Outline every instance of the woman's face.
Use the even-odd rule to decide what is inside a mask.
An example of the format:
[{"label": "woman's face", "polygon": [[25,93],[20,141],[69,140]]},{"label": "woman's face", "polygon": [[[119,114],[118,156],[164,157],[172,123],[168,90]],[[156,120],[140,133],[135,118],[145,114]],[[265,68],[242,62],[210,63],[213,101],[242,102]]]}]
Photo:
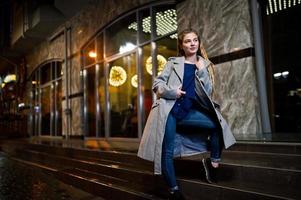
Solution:
[{"label": "woman's face", "polygon": [[195,33],[191,32],[192,33],[189,33],[185,35],[184,35],[182,44],[182,48],[185,53],[185,56],[189,56],[196,55],[197,51],[198,51],[199,45],[198,37]]}]

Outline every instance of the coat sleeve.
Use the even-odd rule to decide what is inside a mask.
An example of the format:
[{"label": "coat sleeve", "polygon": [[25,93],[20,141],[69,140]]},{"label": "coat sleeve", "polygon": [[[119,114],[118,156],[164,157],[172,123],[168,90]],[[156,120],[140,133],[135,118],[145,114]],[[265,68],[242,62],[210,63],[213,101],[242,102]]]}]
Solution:
[{"label": "coat sleeve", "polygon": [[168,81],[172,72],[173,68],[173,64],[170,58],[169,60],[164,67],[164,68],[160,75],[157,76],[154,81],[152,89],[154,91],[158,98],[172,99],[176,99],[176,91],[178,91],[174,88],[170,88],[172,87],[168,86]]},{"label": "coat sleeve", "polygon": [[208,67],[205,67],[200,70],[198,70],[197,69],[196,74],[201,81],[208,96],[210,96],[212,92],[212,82],[211,82],[208,70]]}]

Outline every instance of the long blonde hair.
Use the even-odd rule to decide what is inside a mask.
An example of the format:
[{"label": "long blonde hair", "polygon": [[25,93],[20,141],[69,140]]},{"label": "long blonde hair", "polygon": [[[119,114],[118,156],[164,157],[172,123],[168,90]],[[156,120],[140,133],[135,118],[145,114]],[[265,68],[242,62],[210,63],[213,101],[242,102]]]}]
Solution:
[{"label": "long blonde hair", "polygon": [[212,85],[212,94],[210,95],[213,95],[215,82],[215,79],[214,65],[209,59],[206,51],[204,47],[201,43],[200,37],[198,33],[198,32],[193,29],[189,28],[191,29],[186,29],[179,33],[178,38],[178,55],[181,56],[185,56],[185,53],[182,47],[184,36],[189,33],[193,33],[196,34],[197,37],[199,42],[199,47],[197,53],[197,55],[199,55],[203,57],[204,59],[209,61],[210,63],[209,68],[208,66],[209,75]]}]

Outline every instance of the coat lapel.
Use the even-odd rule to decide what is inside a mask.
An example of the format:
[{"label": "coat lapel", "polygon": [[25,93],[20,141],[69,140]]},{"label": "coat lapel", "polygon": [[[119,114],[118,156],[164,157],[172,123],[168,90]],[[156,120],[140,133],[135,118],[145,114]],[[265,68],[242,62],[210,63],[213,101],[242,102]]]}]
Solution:
[{"label": "coat lapel", "polygon": [[208,60],[207,60],[200,56],[197,57],[202,60],[204,63],[205,67],[209,67],[209,66],[211,62]]},{"label": "coat lapel", "polygon": [[183,83],[184,69],[184,59],[185,61],[184,57],[177,57],[174,61],[173,59],[174,69],[174,70],[180,80],[181,83]]}]

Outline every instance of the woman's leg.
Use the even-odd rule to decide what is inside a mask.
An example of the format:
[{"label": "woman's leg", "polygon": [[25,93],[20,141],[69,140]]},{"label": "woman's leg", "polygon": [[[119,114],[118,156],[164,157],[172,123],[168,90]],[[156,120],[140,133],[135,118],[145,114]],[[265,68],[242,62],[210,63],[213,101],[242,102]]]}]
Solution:
[{"label": "woman's leg", "polygon": [[191,126],[200,128],[209,129],[210,130],[210,134],[211,160],[213,163],[213,166],[217,168],[218,164],[214,164],[219,162],[221,157],[222,144],[220,136],[216,128],[216,124],[213,121],[208,115],[196,110],[192,109],[191,109],[187,116],[182,120],[178,122],[178,125],[189,126]]},{"label": "woman's leg", "polygon": [[[213,129],[210,136],[211,154],[211,159],[213,167],[218,167],[218,164],[220,162],[221,158],[222,147],[221,143],[222,144],[221,140],[220,135],[217,130],[218,129]],[[217,164],[215,164],[216,162]]]},{"label": "woman's leg", "polygon": [[167,119],[165,130],[165,133],[163,141],[162,150],[162,158],[161,160],[162,174],[167,183],[167,184],[171,190],[176,190],[178,189],[174,167],[173,158],[174,148],[174,144],[176,129],[176,118],[170,113]]}]

